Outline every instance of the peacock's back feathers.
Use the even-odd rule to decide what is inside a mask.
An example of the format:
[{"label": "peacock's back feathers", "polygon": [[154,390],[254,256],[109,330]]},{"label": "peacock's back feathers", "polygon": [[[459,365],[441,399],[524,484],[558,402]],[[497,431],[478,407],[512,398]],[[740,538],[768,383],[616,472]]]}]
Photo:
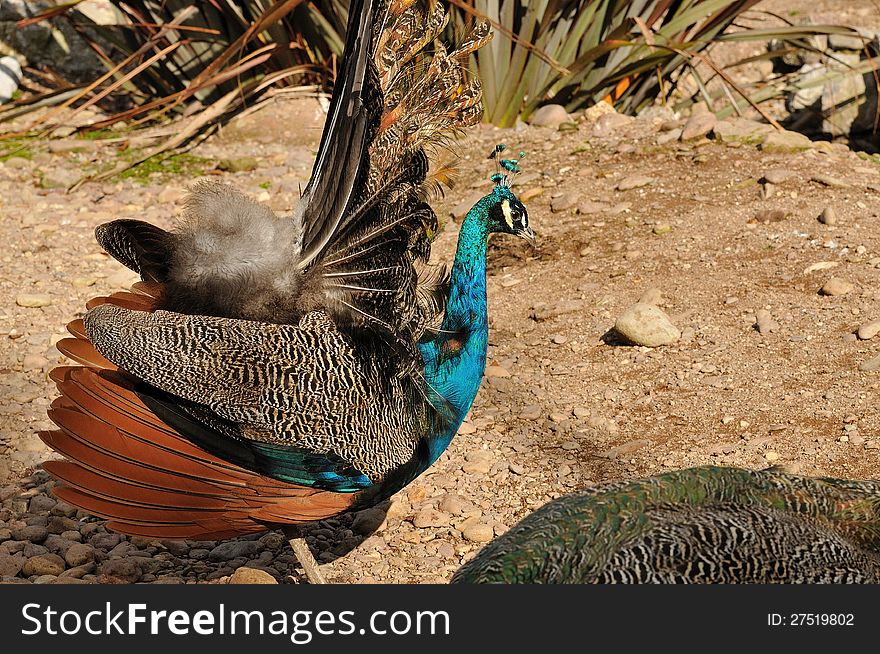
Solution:
[{"label": "peacock's back feathers", "polygon": [[604,484],[548,503],[485,548],[453,576],[455,582],[540,583],[826,583],[880,581],[880,482],[799,477],[775,470],[755,471],[731,468],[704,467],[673,472],[638,481]]}]

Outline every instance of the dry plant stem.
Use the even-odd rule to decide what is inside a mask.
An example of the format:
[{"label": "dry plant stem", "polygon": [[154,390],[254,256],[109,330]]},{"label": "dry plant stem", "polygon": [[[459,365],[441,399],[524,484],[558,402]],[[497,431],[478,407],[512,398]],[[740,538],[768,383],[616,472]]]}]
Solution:
[{"label": "dry plant stem", "polygon": [[289,543],[295,556],[302,566],[308,579],[311,584],[326,584],[326,581],[319,569],[317,563],[312,555],[304,538],[290,538]]}]

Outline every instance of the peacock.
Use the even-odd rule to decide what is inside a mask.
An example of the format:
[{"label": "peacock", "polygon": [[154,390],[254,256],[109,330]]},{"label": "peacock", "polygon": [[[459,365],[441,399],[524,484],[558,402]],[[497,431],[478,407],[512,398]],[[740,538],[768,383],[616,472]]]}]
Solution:
[{"label": "peacock", "polygon": [[468,57],[493,36],[485,23],[476,23],[455,49],[439,42],[449,16],[437,0],[352,0],[345,49],[311,177],[291,215],[280,217],[227,184],[202,182],[194,187],[176,227],[168,231],[139,220],[117,220],[96,228],[97,241],[110,255],[142,277],[130,290],[90,300],[84,318],[72,322],[58,349],[79,365],[58,367],[50,373],[60,393],[48,412],[57,428],[40,434],[45,443],[65,458],[44,464],[57,479],[56,496],[108,521],[108,528],[126,534],[165,539],[221,540],[284,526],[311,581],[322,581],[296,526],[376,505],[397,492],[430,466],[449,445],[475,397],[484,372],[487,348],[486,246],[489,233],[506,233],[535,241],[526,209],[510,189],[519,159],[502,159],[503,145],[492,151],[497,170],[492,191],[473,206],[461,223],[451,271],[428,261],[438,221],[429,201],[450,181],[453,167],[445,162],[454,135],[482,119],[481,85],[468,71]]},{"label": "peacock", "polygon": [[483,549],[453,575],[452,583],[880,583],[880,481],[853,481],[795,476],[776,469],[760,471],[718,467],[697,467],[635,481],[603,484],[553,501],[534,512]]}]

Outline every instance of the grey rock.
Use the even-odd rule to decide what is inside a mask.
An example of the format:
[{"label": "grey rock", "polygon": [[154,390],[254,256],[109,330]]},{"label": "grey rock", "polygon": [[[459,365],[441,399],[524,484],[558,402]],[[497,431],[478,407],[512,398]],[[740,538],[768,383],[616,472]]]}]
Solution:
[{"label": "grey rock", "polygon": [[34,495],[28,503],[28,512],[33,513],[45,513],[49,511],[57,504],[53,498],[42,495]]},{"label": "grey rock", "polygon": [[761,179],[769,184],[779,185],[796,176],[795,172],[791,170],[783,168],[774,168],[766,171]]},{"label": "grey rock", "polygon": [[624,338],[631,343],[651,347],[656,347],[670,344],[676,342],[681,336],[680,330],[672,324],[667,315],[660,309],[653,305],[641,303],[635,303],[624,311],[615,323],[615,330]]},{"label": "grey rock", "polygon": [[761,143],[767,134],[775,130],[772,126],[741,118],[733,118],[725,120],[718,121],[713,130],[716,137],[725,143],[731,143],[736,142],[746,144],[756,144]]},{"label": "grey rock", "polygon": [[599,138],[610,136],[619,130],[630,126],[635,118],[614,112],[612,113],[606,113],[598,117],[593,124],[592,131],[592,135]]},{"label": "grey rock", "polygon": [[567,211],[571,209],[575,206],[576,202],[575,198],[569,195],[565,194],[552,200],[551,205],[551,211],[555,213]]},{"label": "grey rock", "polygon": [[756,312],[756,322],[755,327],[760,334],[765,335],[779,330],[779,325],[772,317],[769,311],[761,309]]},{"label": "grey rock", "polygon": [[681,135],[681,140],[686,141],[691,140],[705,136],[713,130],[717,122],[716,116],[712,113],[707,111],[694,113],[688,120],[683,129]]},{"label": "grey rock", "polygon": [[542,106],[532,114],[528,122],[534,126],[558,128],[560,124],[570,121],[570,117],[563,106],[556,104],[550,104]]},{"label": "grey rock", "polygon": [[811,174],[811,181],[831,188],[848,188],[849,185],[845,182],[833,176],[819,173]]},{"label": "grey rock", "polygon": [[766,134],[759,147],[762,151],[770,153],[787,153],[798,152],[812,148],[812,141],[806,136],[798,132],[785,130],[783,131],[776,131]]},{"label": "grey rock", "polygon": [[70,187],[80,179],[80,175],[73,170],[62,168],[55,168],[44,173],[41,178],[40,186],[45,189],[62,189]]},{"label": "grey rock", "polygon": [[873,36],[868,34],[828,34],[828,47],[833,50],[842,51],[860,51],[872,40]]},{"label": "grey rock", "polygon": [[655,181],[653,177],[642,175],[632,175],[625,178],[618,183],[616,188],[620,191],[626,191],[647,186],[651,184]]},{"label": "grey rock", "polygon": [[258,553],[262,548],[258,541],[230,541],[221,544],[212,549],[208,557],[210,561],[217,562],[229,561],[237,557],[249,557]]},{"label": "grey rock", "polygon": [[682,128],[675,128],[668,131],[664,131],[656,136],[656,143],[661,146],[673,142],[677,141],[682,138],[683,131]]},{"label": "grey rock", "polygon": [[586,201],[582,201],[577,206],[577,214],[589,215],[596,214],[608,209],[608,205],[600,202]]},{"label": "grey rock", "polygon": [[12,530],[13,539],[21,541],[28,541],[39,544],[45,541],[49,534],[48,528],[36,525],[32,525]]}]

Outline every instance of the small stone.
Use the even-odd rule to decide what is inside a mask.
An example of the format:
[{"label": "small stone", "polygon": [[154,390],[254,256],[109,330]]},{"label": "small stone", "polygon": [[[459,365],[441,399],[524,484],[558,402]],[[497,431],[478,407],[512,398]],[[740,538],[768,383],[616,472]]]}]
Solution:
[{"label": "small stone", "polygon": [[417,513],[413,519],[413,524],[416,528],[421,529],[432,527],[441,527],[448,526],[449,522],[449,515],[436,510],[431,507],[424,507]]},{"label": "small stone", "polygon": [[76,288],[87,288],[93,286],[97,282],[97,278],[93,277],[75,277],[70,283]]},{"label": "small stone", "polygon": [[211,550],[209,556],[209,560],[215,562],[229,561],[238,557],[250,557],[258,553],[261,548],[260,544],[256,541],[231,541],[220,544]]},{"label": "small stone", "polygon": [[668,233],[672,232],[672,227],[668,224],[662,223],[654,226],[652,231],[656,235],[664,235]]},{"label": "small stone", "polygon": [[796,175],[794,171],[782,168],[774,168],[766,171],[761,179],[765,182],[776,185],[780,185]]},{"label": "small stone", "polygon": [[785,130],[781,131],[774,131],[767,134],[759,146],[762,151],[770,153],[788,153],[806,150],[812,148],[812,141],[806,136],[798,132]]},{"label": "small stone", "polygon": [[694,113],[690,117],[684,127],[681,134],[681,140],[686,141],[705,136],[713,130],[717,122],[716,116],[712,113],[707,111]]},{"label": "small stone", "polygon": [[772,450],[767,450],[763,456],[766,461],[771,463],[776,461],[781,457],[776,451]]},{"label": "small stone", "polygon": [[523,475],[525,472],[525,468],[521,465],[512,463],[508,466],[511,473],[518,475]]},{"label": "small stone", "polygon": [[838,221],[835,210],[830,206],[824,208],[820,215],[818,217],[818,221],[823,224],[831,226],[836,225]]},{"label": "small stone", "polygon": [[863,362],[859,366],[859,370],[866,372],[872,372],[880,370],[880,355],[879,355],[871,359]]},{"label": "small stone", "polygon": [[681,127],[675,127],[670,130],[661,132],[656,138],[656,143],[661,146],[681,139],[683,131]]},{"label": "small stone", "polygon": [[642,303],[636,303],[624,311],[615,323],[615,330],[624,338],[631,343],[650,347],[656,347],[673,343],[681,337],[681,333],[678,328],[673,325],[666,314],[656,306]]},{"label": "small stone", "polygon": [[73,543],[64,554],[64,558],[68,565],[72,567],[82,566],[95,561],[95,552],[94,548],[87,544]]},{"label": "small stone", "polygon": [[453,493],[447,493],[441,500],[438,506],[440,511],[453,515],[462,515],[468,507],[471,504],[461,497]]},{"label": "small stone", "polygon": [[50,171],[46,172],[41,176],[40,183],[41,188],[48,189],[66,189],[79,181],[79,174],[71,170],[63,168],[57,168]]},{"label": "small stone", "polygon": [[599,454],[600,457],[610,459],[615,459],[625,455],[630,454],[650,444],[650,441],[643,439],[635,439],[618,446],[613,447]]},{"label": "small stone", "polygon": [[804,274],[808,274],[812,272],[830,269],[838,266],[840,262],[834,261],[822,261],[812,264],[804,269]]},{"label": "small stone", "polygon": [[519,194],[519,199],[524,202],[537,197],[543,195],[544,191],[544,187],[534,187],[525,190]]},{"label": "small stone", "polygon": [[875,337],[880,331],[880,319],[870,321],[866,322],[859,326],[857,333],[858,338],[862,340],[869,340]]},{"label": "small stone", "polygon": [[121,584],[134,583],[140,580],[143,574],[143,570],[137,557],[113,559],[104,562],[99,569],[99,583]]},{"label": "small stone", "polygon": [[247,567],[239,567],[228,579],[228,584],[260,584],[269,585],[278,583],[274,576],[263,570]]},{"label": "small stone", "polygon": [[788,215],[784,210],[778,209],[763,209],[756,212],[754,217],[751,222],[766,224],[784,221]]},{"label": "small stone", "polygon": [[491,469],[494,458],[492,454],[484,450],[477,450],[467,454],[465,458],[466,462],[462,467],[463,472],[471,474],[487,474]]},{"label": "small stone", "polygon": [[819,294],[829,296],[841,296],[851,292],[854,288],[854,284],[848,281],[838,278],[832,277],[819,289]]},{"label": "small stone", "polygon": [[538,405],[529,405],[524,407],[520,414],[519,413],[519,418],[525,420],[535,420],[539,418],[542,414],[542,408]]},{"label": "small stone", "polygon": [[755,327],[760,334],[765,335],[779,330],[779,325],[772,317],[769,311],[761,309],[756,312],[756,322]]},{"label": "small stone", "polygon": [[576,203],[575,197],[565,194],[556,198],[551,201],[551,211],[555,213],[568,211],[574,207]]},{"label": "small stone", "polygon": [[247,172],[255,170],[259,167],[259,161],[256,157],[250,156],[230,159],[224,159],[218,162],[217,167],[220,170],[231,172]]},{"label": "small stone", "polygon": [[45,526],[33,525],[12,530],[12,536],[14,540],[25,541],[38,544],[45,541],[49,534],[48,530]]},{"label": "small stone", "polygon": [[494,536],[494,531],[492,527],[483,523],[469,525],[463,532],[463,537],[468,541],[476,543],[486,543],[492,540]]},{"label": "small stone", "polygon": [[593,136],[601,138],[611,136],[616,132],[626,127],[629,127],[635,119],[633,117],[614,112],[610,112],[599,116],[593,123],[591,132]]},{"label": "small stone", "polygon": [[649,176],[641,175],[633,175],[625,178],[618,183],[616,187],[618,191],[626,191],[648,186],[654,182],[654,178]]},{"label": "small stone", "polygon": [[28,507],[28,512],[35,514],[47,513],[55,506],[56,500],[45,495],[40,494],[35,496],[30,499]]},{"label": "small stone", "polygon": [[552,335],[550,340],[555,344],[560,345],[566,343],[568,339],[565,335],[559,334]]},{"label": "small stone", "polygon": [[590,215],[598,213],[608,209],[608,205],[600,202],[584,201],[577,204],[577,214]]},{"label": "small stone", "polygon": [[27,559],[23,566],[22,571],[23,576],[29,577],[35,575],[60,575],[65,569],[65,561],[58,554],[41,554],[43,555],[33,556]]},{"label": "small stone", "polygon": [[457,434],[464,435],[472,434],[476,432],[476,427],[471,423],[467,421],[463,421],[457,430]]},{"label": "small stone", "polygon": [[837,178],[829,175],[816,173],[811,176],[811,181],[812,181],[821,185],[833,188],[847,188],[848,184]]},{"label": "small stone", "polygon": [[486,367],[485,372],[485,377],[494,377],[503,378],[510,377],[511,373],[505,368],[499,365],[491,365]]},{"label": "small stone", "polygon": [[24,557],[20,555],[13,555],[0,552],[0,577],[16,577],[21,571],[25,561]]},{"label": "small stone", "polygon": [[50,296],[45,294],[21,294],[16,297],[16,304],[19,306],[29,308],[37,308],[49,306],[52,304],[52,300]]},{"label": "small stone", "polygon": [[545,127],[558,128],[560,124],[570,121],[568,113],[562,105],[556,104],[549,104],[541,107],[533,113],[529,119],[529,123],[534,126]]}]

